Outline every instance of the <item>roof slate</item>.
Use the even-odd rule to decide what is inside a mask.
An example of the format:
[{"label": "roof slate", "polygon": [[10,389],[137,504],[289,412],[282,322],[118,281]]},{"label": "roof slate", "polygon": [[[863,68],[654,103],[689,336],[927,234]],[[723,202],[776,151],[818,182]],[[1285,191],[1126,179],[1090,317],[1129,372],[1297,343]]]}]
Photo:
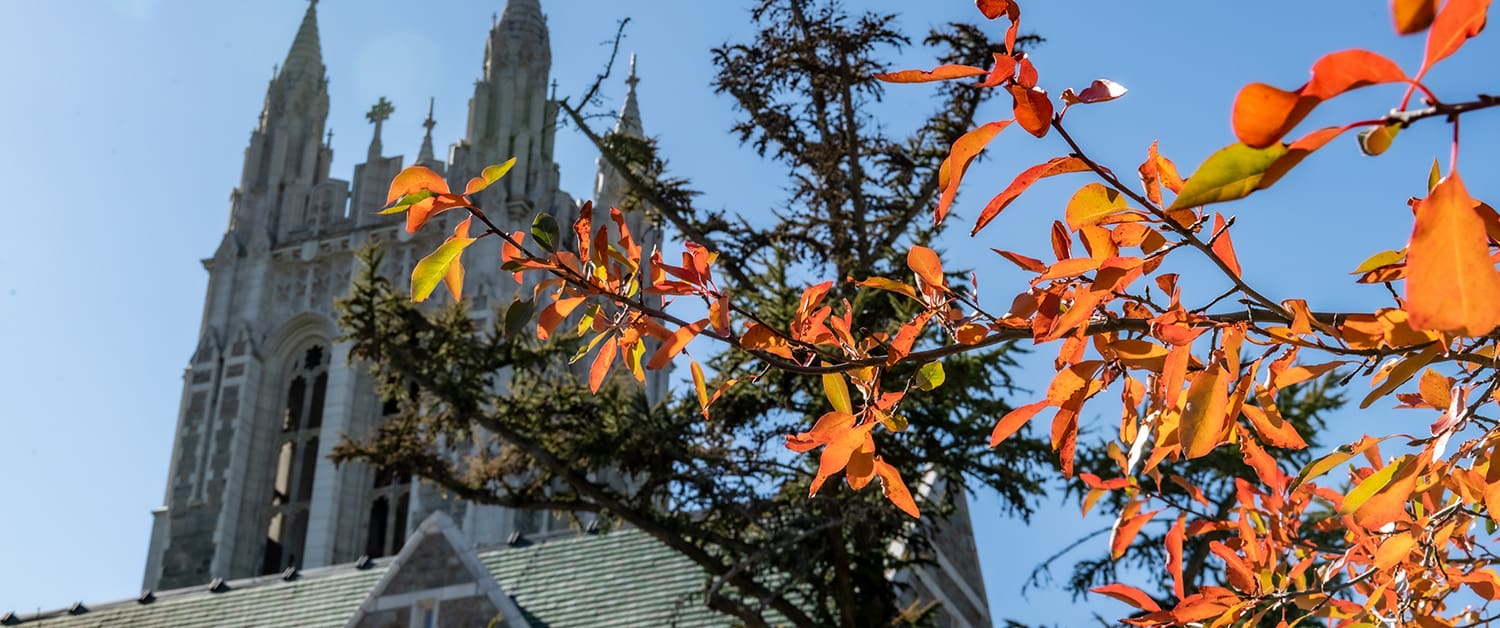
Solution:
[{"label": "roof slate", "polygon": [[[703,606],[704,572],[687,559],[639,530],[627,529],[601,535],[573,537],[524,547],[480,548],[476,554],[501,587],[517,603],[533,626],[555,628],[575,626],[655,626],[687,628],[733,626],[736,622]],[[229,582],[229,591],[213,593],[205,586],[160,593],[155,601],[144,605],[132,599],[101,605],[75,616],[62,610],[36,616],[22,615],[21,628],[252,628],[294,626],[312,628],[343,627],[388,568],[389,560],[376,560],[376,566],[360,571],[351,564],[311,570],[291,582],[274,575]]]}]

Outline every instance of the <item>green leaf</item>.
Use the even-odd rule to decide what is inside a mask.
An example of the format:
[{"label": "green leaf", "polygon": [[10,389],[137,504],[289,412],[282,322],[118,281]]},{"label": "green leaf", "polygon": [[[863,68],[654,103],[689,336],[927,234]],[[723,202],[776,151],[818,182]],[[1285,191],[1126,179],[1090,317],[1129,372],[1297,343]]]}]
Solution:
[{"label": "green leaf", "polygon": [[1377,156],[1385,152],[1390,147],[1402,128],[1401,124],[1395,122],[1376,127],[1370,127],[1363,130],[1358,134],[1360,148],[1366,155]]},{"label": "green leaf", "polygon": [[1183,189],[1169,209],[1174,210],[1239,199],[1247,196],[1254,191],[1267,171],[1279,158],[1287,153],[1286,145],[1274,144],[1263,149],[1254,149],[1240,142],[1228,146],[1211,155],[1186,182]]},{"label": "green leaf", "polygon": [[1429,174],[1427,187],[1429,194],[1436,187],[1441,180],[1441,173],[1437,159],[1435,157]]},{"label": "green leaf", "polygon": [[918,371],[916,379],[916,386],[919,390],[928,391],[934,390],[943,384],[945,380],[945,372],[941,362],[934,361],[924,364]]},{"label": "green leaf", "polygon": [[516,158],[512,158],[504,163],[489,166],[483,169],[480,176],[471,180],[466,187],[465,194],[472,194],[480,192],[507,174],[516,163]]},{"label": "green leaf", "polygon": [[555,220],[550,214],[540,213],[535,217],[531,230],[532,235],[536,243],[547,252],[555,252],[556,243],[559,237],[559,227]]},{"label": "green leaf", "polygon": [[884,427],[892,432],[901,432],[907,429],[909,425],[908,419],[903,415],[888,415],[881,413],[877,413],[877,416]]},{"label": "green leaf", "polygon": [[396,204],[379,212],[381,215],[401,213],[408,211],[412,205],[428,198],[435,196],[435,193],[427,189],[423,189],[419,191],[405,196],[399,199]]},{"label": "green leaf", "polygon": [[1389,438],[1374,439],[1366,437],[1351,445],[1341,445],[1328,455],[1308,463],[1301,471],[1288,490],[1294,490],[1303,483],[1319,477],[1369,448]]},{"label": "green leaf", "polygon": [[506,334],[510,336],[519,335],[530,320],[534,309],[534,302],[527,300],[516,300],[507,309],[504,316],[504,329]]},{"label": "green leaf", "polygon": [[473,238],[451,238],[417,263],[412,273],[412,301],[417,302],[425,301],[441,281],[451,265],[456,262],[464,249],[476,240]]}]

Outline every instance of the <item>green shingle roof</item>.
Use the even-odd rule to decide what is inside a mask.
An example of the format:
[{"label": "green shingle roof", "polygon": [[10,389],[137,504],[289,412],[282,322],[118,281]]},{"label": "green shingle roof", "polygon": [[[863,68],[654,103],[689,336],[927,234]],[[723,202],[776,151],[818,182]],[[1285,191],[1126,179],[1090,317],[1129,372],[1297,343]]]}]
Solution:
[{"label": "green shingle roof", "polygon": [[[573,537],[529,546],[481,549],[477,555],[505,593],[512,597],[534,626],[556,628],[575,626],[673,626],[683,628],[734,626],[734,619],[712,612],[703,605],[704,572],[690,561],[641,531],[628,529],[602,535]],[[281,627],[334,628],[344,626],[387,570],[390,560],[385,558],[364,571],[347,565],[310,570],[291,582],[272,576],[229,582],[231,590],[212,594],[206,586],[162,593],[148,605],[131,600],[100,605],[76,616],[63,611],[21,616],[21,628],[102,628]]]}]

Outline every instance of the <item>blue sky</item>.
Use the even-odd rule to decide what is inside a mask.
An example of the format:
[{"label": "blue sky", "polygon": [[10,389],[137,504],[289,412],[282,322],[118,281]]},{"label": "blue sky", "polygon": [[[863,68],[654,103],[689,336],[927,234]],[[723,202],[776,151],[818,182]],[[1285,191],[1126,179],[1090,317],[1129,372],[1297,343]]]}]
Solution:
[{"label": "blue sky", "polygon": [[[197,260],[211,255],[227,223],[228,200],[274,64],[282,60],[304,9],[303,0],[221,3],[180,0],[53,0],[0,3],[0,23],[17,25],[0,42],[8,95],[0,101],[0,170],[9,183],[7,225],[0,240],[0,501],[6,514],[0,528],[0,613],[132,597],[138,592],[153,508],[161,502],[184,365],[196,342],[206,276]],[[1045,86],[1058,90],[1105,76],[1131,88],[1124,100],[1071,111],[1070,125],[1087,150],[1120,173],[1135,169],[1153,139],[1188,173],[1207,154],[1229,142],[1228,108],[1239,85],[1258,80],[1295,88],[1319,54],[1358,45],[1386,53],[1410,70],[1421,60],[1421,38],[1396,38],[1382,2],[1114,3],[1052,0],[1025,4],[1025,24],[1049,39],[1034,55]],[[738,145],[727,131],[735,116],[727,99],[710,93],[710,46],[750,36],[746,2],[542,0],[550,19],[555,75],[563,95],[581,93],[602,65],[617,19],[632,17],[624,49],[640,54],[640,99],[647,132],[657,136],[675,171],[705,192],[703,206],[756,214],[780,202],[779,170]],[[1382,289],[1354,285],[1346,273],[1372,252],[1403,246],[1411,226],[1405,198],[1422,193],[1428,164],[1447,155],[1445,126],[1428,123],[1403,133],[1387,156],[1368,160],[1347,139],[1325,148],[1273,189],[1229,210],[1240,218],[1234,238],[1248,279],[1276,298],[1307,296],[1315,309],[1367,309],[1385,304]],[[387,154],[416,155],[428,96],[437,97],[436,138],[443,147],[458,138],[491,18],[504,0],[425,2],[326,0],[319,5],[323,52],[331,82],[334,177],[349,178],[371,135],[362,114],[382,95],[398,107],[383,136]],[[942,243],[956,265],[980,268],[985,300],[1004,305],[1025,280],[987,252],[990,245],[1042,257],[1047,226],[1082,179],[1041,184],[973,240],[964,235],[979,207],[1024,167],[1067,152],[1055,136],[1038,142],[1012,128],[993,143],[986,160],[971,171],[954,212],[958,227]],[[1046,590],[1020,598],[1019,585],[1037,561],[1108,520],[1079,521],[1075,504],[1051,504],[1027,526],[999,515],[993,497],[979,495],[973,516],[994,616],[1076,624],[1096,609],[1111,617],[1125,607],[1097,599],[1078,606]],[[1487,90],[1500,47],[1482,37],[1428,77],[1437,93],[1461,100]],[[1479,145],[1500,136],[1495,116],[1466,118],[1462,172],[1473,195],[1495,202],[1498,160]],[[905,13],[899,23],[914,35],[942,22],[978,18],[970,2],[848,1],[848,6]],[[1316,113],[1307,128],[1378,115],[1393,106],[1401,90],[1392,86],[1351,95]],[[556,148],[565,189],[579,197],[591,190],[594,154],[577,132],[563,132]],[[1429,417],[1377,410],[1339,415],[1335,436],[1419,429]],[[928,108],[924,86],[897,86],[879,112],[894,129],[910,125]],[[931,52],[914,46],[892,60],[897,67],[931,66]],[[1043,387],[1049,376],[1041,366],[1019,374],[1023,386]],[[1217,282],[1188,282],[1188,298],[1211,299]],[[1114,420],[1106,407],[1084,418],[1102,433]],[[1184,260],[1174,269],[1192,276],[1205,266]],[[605,98],[619,99],[623,85],[612,81]]]}]

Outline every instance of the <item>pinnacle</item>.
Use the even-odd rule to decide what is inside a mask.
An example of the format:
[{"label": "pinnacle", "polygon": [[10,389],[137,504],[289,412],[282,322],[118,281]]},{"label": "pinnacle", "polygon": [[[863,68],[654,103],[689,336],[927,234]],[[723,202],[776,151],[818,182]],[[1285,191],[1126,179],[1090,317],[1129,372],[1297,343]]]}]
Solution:
[{"label": "pinnacle", "polygon": [[323,73],[316,10],[317,0],[311,0],[283,65],[283,71],[291,73],[290,76],[297,77],[310,72],[316,78],[321,78]]}]

